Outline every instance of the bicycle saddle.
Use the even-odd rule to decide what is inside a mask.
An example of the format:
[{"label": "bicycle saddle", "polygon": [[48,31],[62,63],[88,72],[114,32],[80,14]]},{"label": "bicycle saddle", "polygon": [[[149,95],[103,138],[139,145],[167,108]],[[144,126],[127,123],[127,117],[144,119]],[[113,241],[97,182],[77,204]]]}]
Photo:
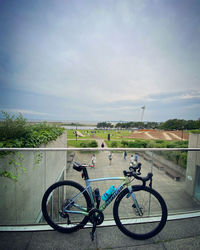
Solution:
[{"label": "bicycle saddle", "polygon": [[82,176],[82,178],[86,179],[84,180],[89,179],[88,173],[86,167],[88,165],[82,165],[82,164],[78,162],[74,162],[73,165],[73,169],[74,169],[79,172],[83,171]]},{"label": "bicycle saddle", "polygon": [[83,170],[84,166],[82,166],[82,164],[78,162],[74,162],[73,165],[73,169],[74,169],[80,172]]}]

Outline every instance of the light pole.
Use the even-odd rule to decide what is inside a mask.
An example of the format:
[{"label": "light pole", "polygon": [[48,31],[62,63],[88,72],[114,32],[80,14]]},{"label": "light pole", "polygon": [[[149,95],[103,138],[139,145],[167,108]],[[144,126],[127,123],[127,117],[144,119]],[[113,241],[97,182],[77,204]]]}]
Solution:
[{"label": "light pole", "polygon": [[144,105],[142,108],[141,106],[142,111],[141,118],[141,122],[143,122],[144,113],[145,107]]},{"label": "light pole", "polygon": [[184,126],[182,126],[182,141],[183,139],[183,134]]},{"label": "light pole", "polygon": [[77,128],[77,124],[76,126],[76,132],[75,130],[76,142],[78,137]]}]

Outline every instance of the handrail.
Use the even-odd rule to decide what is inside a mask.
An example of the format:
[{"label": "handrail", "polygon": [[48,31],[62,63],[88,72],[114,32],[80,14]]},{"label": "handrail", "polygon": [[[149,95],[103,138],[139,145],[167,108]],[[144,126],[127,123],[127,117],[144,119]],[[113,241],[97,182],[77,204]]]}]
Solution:
[{"label": "handrail", "polygon": [[0,151],[200,151],[200,148],[0,148]]}]

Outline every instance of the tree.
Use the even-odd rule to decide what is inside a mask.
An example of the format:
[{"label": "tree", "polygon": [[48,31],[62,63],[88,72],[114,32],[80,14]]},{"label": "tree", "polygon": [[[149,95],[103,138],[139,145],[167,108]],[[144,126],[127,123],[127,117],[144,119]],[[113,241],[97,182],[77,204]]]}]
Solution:
[{"label": "tree", "polygon": [[169,120],[168,120],[161,125],[161,129],[168,130],[175,130],[190,129],[188,130],[195,129],[199,129],[200,127],[200,121],[196,120],[190,120],[186,121],[188,120],[178,119],[171,119]]},{"label": "tree", "polygon": [[97,123],[97,128],[111,128],[114,126],[110,123],[104,122],[99,122],[101,123]]}]

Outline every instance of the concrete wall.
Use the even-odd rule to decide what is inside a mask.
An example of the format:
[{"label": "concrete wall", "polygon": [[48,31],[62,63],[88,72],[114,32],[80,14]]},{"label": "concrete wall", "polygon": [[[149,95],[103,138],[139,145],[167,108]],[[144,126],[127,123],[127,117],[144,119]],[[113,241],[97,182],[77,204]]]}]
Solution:
[{"label": "concrete wall", "polygon": [[[43,151],[37,152],[29,152],[22,151],[19,153],[23,154],[24,161],[20,163],[22,167],[26,168],[26,172],[24,174],[18,167],[9,165],[9,159],[13,158],[18,162],[20,162],[17,156],[8,156],[4,159],[0,159],[0,170],[4,170],[4,169],[19,173],[18,180],[14,181],[7,178],[0,178],[1,183],[0,188],[0,224],[2,225],[31,224],[35,223],[38,219],[41,213],[41,200],[44,193],[47,188],[56,181],[57,181],[63,172],[65,174],[66,165],[67,161],[67,155],[66,151],[51,151],[47,152]],[[41,145],[41,147],[54,148],[67,147],[67,143],[66,132],[55,141],[51,142],[46,145]],[[35,157],[36,159],[40,153],[41,158],[39,163],[35,165]]]},{"label": "concrete wall", "polygon": [[[196,178],[196,174],[197,166],[200,166],[200,152],[195,152],[188,152],[187,164],[186,179],[185,188],[186,192],[192,196],[194,196],[195,182],[197,181]],[[189,148],[200,148],[200,134],[194,134],[190,133],[189,138]]]}]

